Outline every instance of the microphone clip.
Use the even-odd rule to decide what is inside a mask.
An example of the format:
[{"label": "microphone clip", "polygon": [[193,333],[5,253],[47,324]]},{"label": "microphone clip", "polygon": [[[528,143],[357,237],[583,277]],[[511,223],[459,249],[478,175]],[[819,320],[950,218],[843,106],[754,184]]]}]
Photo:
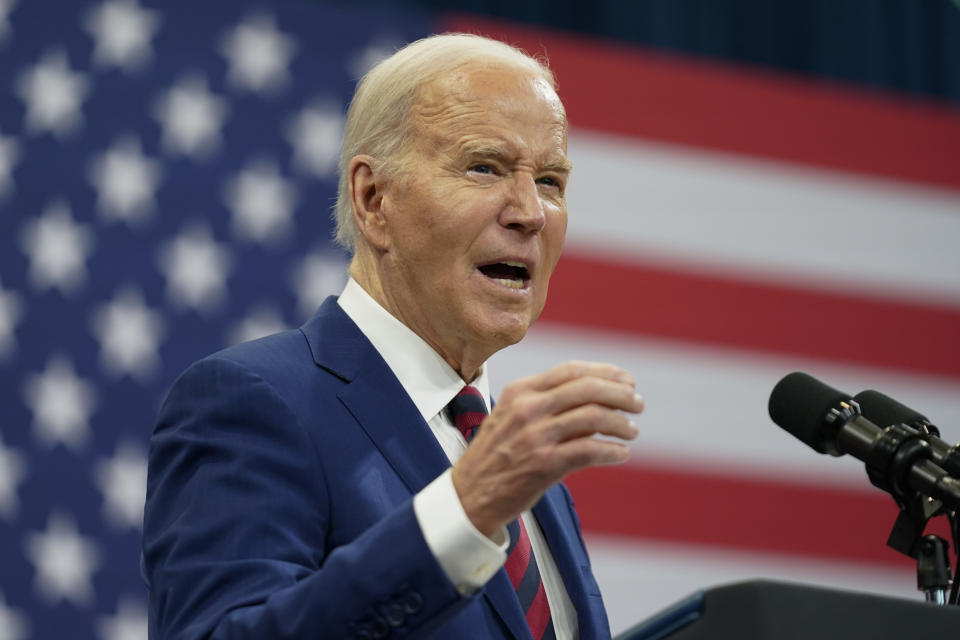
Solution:
[{"label": "microphone clip", "polygon": [[932,450],[928,442],[920,432],[910,426],[902,424],[894,424],[883,429],[883,435],[876,440],[865,461],[867,475],[873,485],[890,493],[902,508],[917,492],[907,484],[910,472],[921,459],[933,460]]}]

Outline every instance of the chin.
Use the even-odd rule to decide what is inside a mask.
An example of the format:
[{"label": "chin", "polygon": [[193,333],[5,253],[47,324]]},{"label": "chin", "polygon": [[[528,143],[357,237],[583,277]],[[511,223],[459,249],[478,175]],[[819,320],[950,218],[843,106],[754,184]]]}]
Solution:
[{"label": "chin", "polygon": [[476,333],[486,342],[496,345],[496,350],[515,344],[523,339],[532,323],[528,314],[505,314],[501,313],[483,322]]}]

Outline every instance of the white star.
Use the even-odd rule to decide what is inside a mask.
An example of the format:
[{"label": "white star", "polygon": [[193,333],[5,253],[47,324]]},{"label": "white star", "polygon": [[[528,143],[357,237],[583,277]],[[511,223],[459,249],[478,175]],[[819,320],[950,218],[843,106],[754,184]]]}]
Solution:
[{"label": "white star", "polygon": [[60,513],[52,513],[49,518],[46,532],[28,534],[26,538],[26,552],[36,569],[35,589],[53,605],[67,599],[78,607],[92,604],[95,596],[90,575],[99,567],[99,553],[97,547],[88,539],[79,535],[72,519]]},{"label": "white star", "polygon": [[275,242],[285,237],[290,230],[292,213],[297,201],[296,190],[278,171],[274,162],[263,160],[251,163],[227,183],[224,190],[224,201],[232,213],[232,228],[235,234],[242,238],[262,243]]},{"label": "white star", "polygon": [[0,134],[0,203],[9,194],[14,185],[12,178],[13,169],[19,159],[19,147],[15,139],[10,137],[5,137]]},{"label": "white star", "polygon": [[0,0],[0,43],[2,43],[10,32],[10,27],[8,19],[8,16],[11,11],[13,6],[17,4],[17,0]]},{"label": "white star", "polygon": [[228,81],[234,86],[255,92],[276,91],[289,83],[290,77],[288,67],[297,47],[295,39],[276,29],[274,18],[266,14],[251,15],[220,40],[220,51],[229,63]]},{"label": "white star", "polygon": [[11,291],[5,291],[0,284],[0,363],[15,350],[16,344],[14,337],[14,330],[22,315],[22,305],[17,295]]},{"label": "white star", "polygon": [[216,243],[206,225],[194,222],[183,229],[177,236],[162,247],[159,253],[159,265],[167,280],[167,295],[175,305],[181,308],[192,308],[205,313],[213,312],[222,304],[226,295],[225,284],[232,262],[228,249]]},{"label": "white star", "polygon": [[50,131],[61,139],[77,130],[82,124],[81,104],[88,92],[88,82],[84,74],[71,72],[65,52],[61,50],[53,50],[46,53],[38,64],[27,71],[22,72],[16,84],[16,92],[26,105],[26,129],[32,133]]},{"label": "white star", "polygon": [[142,528],[147,472],[147,460],[141,448],[129,443],[125,443],[118,446],[114,457],[100,461],[96,466],[95,477],[96,483],[104,497],[104,510],[106,519],[119,528]]},{"label": "white star", "polygon": [[22,480],[25,475],[26,465],[23,455],[11,448],[6,448],[0,436],[0,515],[10,520],[17,514],[18,508],[17,486]]},{"label": "white star", "polygon": [[97,206],[105,218],[124,220],[130,223],[138,223],[144,220],[155,207],[154,195],[161,177],[160,163],[142,154],[139,140],[135,136],[129,135],[115,141],[109,150],[97,156],[91,163],[89,173],[90,180],[98,194]]},{"label": "white star", "polygon": [[153,55],[150,41],[158,27],[160,22],[156,12],[141,8],[134,0],[107,0],[87,13],[85,24],[86,31],[96,40],[92,59],[100,67],[118,67],[130,72],[142,69],[148,64]]},{"label": "white star", "polygon": [[339,158],[341,141],[344,125],[344,118],[340,108],[335,104],[316,101],[312,106],[302,110],[297,116],[290,121],[286,129],[286,138],[293,145],[295,152],[293,161],[295,166],[302,171],[321,177],[332,175],[336,170]]},{"label": "white star", "polygon": [[98,626],[99,635],[102,640],[148,640],[148,627],[147,614],[144,606],[139,602],[128,597],[120,601],[116,615],[112,617],[101,617]]},{"label": "white star", "polygon": [[3,594],[0,591],[0,638],[7,640],[24,640],[27,636],[29,628],[29,622],[25,616],[12,608],[6,606]]},{"label": "white star", "polygon": [[343,259],[324,252],[314,252],[307,255],[299,265],[294,269],[291,281],[292,287],[298,298],[298,311],[303,318],[308,318],[317,309],[327,296],[340,293],[346,282],[346,263]]},{"label": "white star", "polygon": [[155,104],[154,115],[163,128],[162,144],[168,152],[179,153],[197,158],[211,155],[219,146],[221,142],[220,130],[228,110],[225,101],[208,91],[206,79],[198,75],[190,75],[182,78]]},{"label": "white star", "polygon": [[64,201],[58,200],[49,204],[42,215],[25,223],[21,233],[21,248],[28,257],[30,263],[28,276],[33,287],[40,292],[56,287],[65,296],[75,293],[85,283],[87,275],[85,262],[93,247],[93,235],[87,226],[75,223],[69,205]]},{"label": "white star", "polygon": [[143,382],[158,369],[160,363],[157,351],[164,332],[163,321],[161,315],[145,306],[140,291],[133,287],[126,287],[117,293],[111,302],[102,306],[92,314],[92,329],[101,346],[100,358],[101,366],[111,374],[119,376],[126,374]]},{"label": "white star", "polygon": [[23,390],[25,402],[34,415],[33,427],[37,438],[49,447],[59,442],[78,451],[90,437],[89,418],[96,404],[96,393],[94,385],[76,376],[71,362],[65,356],[55,355],[50,358],[43,374],[28,374]]},{"label": "white star", "polygon": [[228,335],[229,345],[252,340],[281,331],[287,328],[280,313],[274,306],[258,305],[244,318],[232,327]]}]

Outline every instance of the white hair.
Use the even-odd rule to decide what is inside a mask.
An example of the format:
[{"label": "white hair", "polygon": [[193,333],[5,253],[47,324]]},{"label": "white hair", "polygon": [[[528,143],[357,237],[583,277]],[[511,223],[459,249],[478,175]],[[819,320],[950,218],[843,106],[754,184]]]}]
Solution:
[{"label": "white hair", "polygon": [[430,36],[407,45],[368,71],[359,82],[348,111],[339,165],[338,197],[335,209],[336,242],[351,252],[354,248],[356,231],[350,197],[348,168],[352,158],[359,154],[366,154],[378,159],[378,169],[389,176],[398,172],[398,161],[408,144],[409,120],[418,90],[439,76],[468,65],[489,66],[505,66],[522,70],[544,79],[556,90],[554,75],[545,64],[517,48],[499,41],[472,34],[455,33]]}]

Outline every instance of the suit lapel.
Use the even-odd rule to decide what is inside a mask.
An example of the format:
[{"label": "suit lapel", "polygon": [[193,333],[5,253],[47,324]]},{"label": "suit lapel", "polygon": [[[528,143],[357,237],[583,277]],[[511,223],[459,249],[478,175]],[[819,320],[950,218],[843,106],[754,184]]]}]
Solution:
[{"label": "suit lapel", "polygon": [[554,484],[534,507],[533,511],[544,535],[571,602],[578,614],[578,626],[582,630],[591,628],[593,621],[588,619],[593,613],[582,575],[588,561],[580,545],[576,530],[576,524],[572,522],[563,487]]},{"label": "suit lapel", "polygon": [[[586,558],[579,551],[579,543],[576,538],[575,525],[571,521],[563,490],[560,486],[552,486],[532,510],[543,534],[566,589],[568,596],[578,615],[578,626],[582,629],[590,629],[593,622],[587,619],[592,613],[581,575]],[[505,570],[501,570],[486,586],[485,596],[517,639],[531,638],[524,614]]]},{"label": "suit lapel", "polygon": [[379,450],[411,492],[415,495],[450,466],[449,460],[417,409],[386,365],[381,359],[382,368],[371,365],[341,391],[338,395]]},{"label": "suit lapel", "polygon": [[484,597],[500,617],[502,621],[517,640],[531,640],[532,637],[515,591],[510,581],[505,569],[500,569],[487,584],[484,591]]},{"label": "suit lapel", "polygon": [[[450,466],[449,460],[415,406],[381,356],[336,302],[335,298],[331,297],[326,300],[312,319],[301,328],[317,365],[339,377],[347,383],[337,395],[413,495],[417,493]],[[485,587],[483,596],[517,640],[530,639],[530,634],[524,616],[505,570],[500,570]]]},{"label": "suit lapel", "polygon": [[336,302],[333,296],[324,302],[313,319],[301,328],[307,340],[316,363],[347,382],[337,395],[412,494],[417,493],[450,466],[448,459],[414,404],[381,356]]}]

